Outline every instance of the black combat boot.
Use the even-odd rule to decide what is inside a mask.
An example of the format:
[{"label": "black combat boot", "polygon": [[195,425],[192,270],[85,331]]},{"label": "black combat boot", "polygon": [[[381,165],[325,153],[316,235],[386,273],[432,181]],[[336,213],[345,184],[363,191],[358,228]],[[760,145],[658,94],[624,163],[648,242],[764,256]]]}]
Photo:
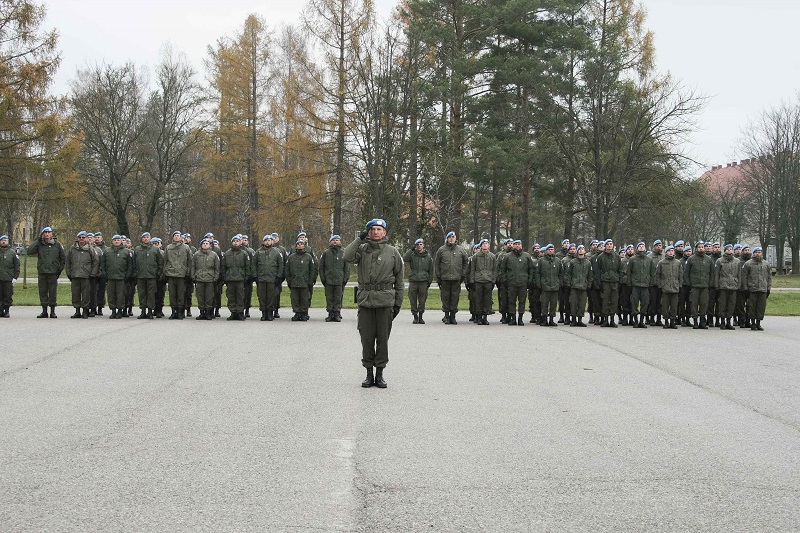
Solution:
[{"label": "black combat boot", "polygon": [[704,329],[704,330],[708,329],[708,324],[706,318],[707,317],[701,316],[700,319],[700,329]]},{"label": "black combat boot", "polygon": [[509,323],[508,322],[508,317],[507,313],[502,313],[500,323],[505,324]]},{"label": "black combat boot", "polygon": [[387,384],[383,378],[383,368],[377,367],[375,371],[374,385],[379,388],[387,388]]},{"label": "black combat boot", "polygon": [[305,312],[301,314],[301,319],[299,320],[306,322],[304,321],[308,321],[310,318],[308,313],[306,312]]},{"label": "black combat boot", "polygon": [[186,316],[186,314],[184,308],[180,307],[182,308],[179,308],[178,313],[179,314],[178,319],[181,320],[185,318]]},{"label": "black combat boot", "polygon": [[732,325],[732,319],[728,317],[727,322],[725,328],[727,330],[733,330],[737,329]]},{"label": "black combat boot", "polygon": [[187,307],[185,310],[185,316],[188,317],[192,317],[191,308],[192,307]]},{"label": "black combat boot", "polygon": [[587,323],[586,325],[583,321],[583,317],[578,317],[576,326],[579,327],[587,327]]},{"label": "black combat boot", "polygon": [[178,318],[178,312],[177,308],[173,308],[173,309],[170,316],[168,318],[169,320],[173,320]]},{"label": "black combat boot", "polygon": [[95,308],[91,307],[89,308],[84,308],[84,310],[87,315],[85,318],[94,317],[96,316]]},{"label": "black combat boot", "polygon": [[367,372],[366,379],[362,382],[361,386],[365,388],[367,388],[371,387],[375,384],[375,380],[372,367],[368,367],[370,368],[367,368]]},{"label": "black combat boot", "polygon": [[648,327],[645,323],[645,317],[644,315],[640,315],[639,320],[639,327],[640,329],[644,329]]},{"label": "black combat boot", "polygon": [[664,329],[669,329],[671,328],[669,319],[665,318],[662,327]]},{"label": "black combat boot", "polygon": [[419,324],[419,320],[418,315],[416,312],[412,312],[413,317],[412,324]]},{"label": "black combat boot", "polygon": [[246,309],[245,307],[244,316],[246,318],[250,318],[250,314],[249,309],[250,309],[248,306]]},{"label": "black combat boot", "polygon": [[50,306],[50,313],[49,317],[54,319],[58,317],[57,316],[55,312],[55,306]]},{"label": "black combat boot", "polygon": [[214,310],[214,314],[213,317],[215,318],[219,318],[221,317],[220,312],[220,307],[216,307]]},{"label": "black combat boot", "polygon": [[[524,320],[524,313],[518,313],[517,325],[519,326],[523,326],[525,325]],[[484,318],[485,320],[485,316],[484,314]]]},{"label": "black combat boot", "polygon": [[330,311],[329,310],[328,315],[324,320],[326,322],[332,322],[334,319],[334,313]]},{"label": "black combat boot", "polygon": [[670,324],[670,329],[678,329],[679,323],[680,325],[680,320],[676,317],[673,316],[671,319]]},{"label": "black combat boot", "polygon": [[83,319],[87,319],[91,316],[89,314],[90,308],[84,308],[82,317]]},{"label": "black combat boot", "polygon": [[698,317],[694,316],[693,315],[692,320],[693,325],[692,328],[695,329],[700,329],[700,327],[698,321]]},{"label": "black combat boot", "polygon": [[[621,316],[619,323],[620,325],[625,326],[629,325],[628,316],[629,315],[625,314]],[[633,316],[635,320],[635,315],[633,315]],[[634,325],[632,322],[630,325]]]},{"label": "black combat boot", "polygon": [[423,312],[419,312],[418,316],[419,324],[425,324],[425,322],[423,319]]},{"label": "black combat boot", "polygon": [[656,319],[655,324],[653,325],[658,326],[662,326],[663,324],[661,318],[661,316],[657,316]]},{"label": "black combat boot", "polygon": [[198,317],[197,315],[196,320],[205,320],[205,310],[201,309],[199,311]]},{"label": "black combat boot", "polygon": [[47,307],[48,306],[42,306],[42,313],[36,316],[38,317],[35,318],[48,318]]},{"label": "black combat boot", "polygon": [[548,326],[551,327],[557,327],[557,324],[554,319],[556,317],[553,315],[549,317]]},{"label": "black combat boot", "polygon": [[104,307],[100,306],[98,308],[97,306],[96,316],[104,316],[103,313],[103,308]]},{"label": "black combat boot", "polygon": [[471,313],[471,318],[470,316],[469,322],[475,322],[475,317],[476,317],[475,313]]},{"label": "black combat boot", "polygon": [[517,322],[515,317],[513,313],[511,314],[509,314],[509,318],[507,322],[507,325],[512,326],[517,325]]},{"label": "black combat boot", "polygon": [[753,319],[753,320],[749,322],[751,323],[750,328],[753,331],[757,331],[758,329],[757,324],[757,320]]},{"label": "black combat boot", "polygon": [[485,314],[483,315],[482,316],[482,325],[489,325],[488,318],[489,317]]},{"label": "black combat boot", "polygon": [[[457,311],[452,311],[454,312],[451,312],[450,324],[455,325],[457,325],[456,316],[455,316]],[[376,384],[377,382],[377,376],[376,378]]]},{"label": "black combat boot", "polygon": [[293,321],[300,321],[300,313],[295,313],[291,318],[290,320]]},{"label": "black combat boot", "polygon": [[147,317],[147,309],[145,308],[141,308],[141,312],[137,319],[146,319]]},{"label": "black combat boot", "polygon": [[558,323],[564,323],[564,313],[562,312],[560,312],[559,315]]},{"label": "black combat boot", "polygon": [[76,319],[82,318],[81,309],[80,307],[75,307],[75,313],[69,318]]},{"label": "black combat boot", "polygon": [[118,318],[117,311],[115,308],[110,308],[110,309],[112,313],[109,317],[109,319],[114,319]]},{"label": "black combat boot", "polygon": [[570,322],[570,327],[578,327],[578,321],[577,317],[574,317]]},{"label": "black combat boot", "polygon": [[755,321],[756,325],[756,329],[759,331],[764,331],[764,329],[761,325],[761,321],[762,320],[758,319]]}]

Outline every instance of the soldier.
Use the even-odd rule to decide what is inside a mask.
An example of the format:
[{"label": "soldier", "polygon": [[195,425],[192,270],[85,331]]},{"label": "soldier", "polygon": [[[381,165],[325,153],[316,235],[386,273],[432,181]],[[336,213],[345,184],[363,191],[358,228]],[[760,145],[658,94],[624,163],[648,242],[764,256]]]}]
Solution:
[{"label": "soldier", "polygon": [[442,320],[445,324],[457,324],[456,317],[460,296],[461,284],[465,279],[467,271],[468,256],[465,250],[456,243],[456,232],[450,231],[446,236],[446,243],[437,250],[434,263],[437,281],[440,288],[444,316]]},{"label": "soldier", "polygon": [[[96,308],[95,312],[97,316],[103,316],[103,310],[105,303],[107,280],[101,272],[97,279],[96,294],[95,300]],[[104,241],[102,233],[98,231],[94,233],[94,249],[98,252],[98,256],[101,261],[104,253],[109,247]]]},{"label": "soldier", "polygon": [[329,240],[329,248],[321,254],[318,262],[319,276],[325,290],[327,317],[325,322],[341,322],[341,312],[344,288],[349,280],[350,272],[349,264],[344,261],[340,235],[332,235]]},{"label": "soldier", "polygon": [[[655,283],[655,277],[653,277],[653,283],[649,290],[649,306],[647,311],[648,317],[648,325],[657,326],[663,326],[661,319],[661,289]],[[663,243],[660,239],[656,239],[653,244],[652,252],[650,256],[655,270],[660,262],[664,259],[663,247]]]},{"label": "soldier", "polygon": [[141,312],[138,319],[153,319],[155,311],[157,282],[163,273],[163,256],[152,242],[152,236],[148,231],[141,234],[140,245],[134,250],[134,271],[137,282],[137,288]]},{"label": "soldier", "polygon": [[[156,318],[162,318],[166,315],[163,314],[163,307],[165,302],[167,289],[167,284],[163,269],[162,267],[161,273],[156,282],[155,303],[155,307],[152,315]],[[155,249],[159,252],[163,259],[165,259],[165,252],[162,246],[163,244],[161,239],[157,237],[153,237],[151,241]]]},{"label": "soldier", "polygon": [[646,246],[644,242],[639,242],[636,247],[636,254],[627,261],[627,281],[631,291],[630,303],[631,307],[631,319],[634,328],[646,328],[646,317],[649,307],[650,287],[654,284],[655,267],[650,256],[646,255]]},{"label": "soldier", "polygon": [[410,266],[409,283],[409,298],[413,319],[411,324],[425,324],[423,317],[425,311],[429,288],[434,277],[434,263],[433,258],[429,252],[425,249],[425,243],[422,238],[418,238],[414,244],[414,248],[406,253],[404,257],[404,264]]},{"label": "soldier", "polygon": [[69,318],[89,318],[89,310],[91,298],[90,291],[90,278],[99,274],[99,258],[88,243],[87,231],[80,231],[77,235],[77,240],[69,249],[66,255],[65,268],[72,287],[72,305],[77,312]]},{"label": "soldier", "polygon": [[[244,280],[244,318],[250,318],[250,314],[249,310],[252,304],[252,294],[253,284],[255,280],[250,272],[250,277]],[[250,254],[251,262],[255,253],[255,250],[249,246],[249,235],[241,235],[241,247]]]},{"label": "soldier", "polygon": [[690,301],[691,289],[690,281],[686,276],[686,263],[693,253],[693,251],[690,245],[685,245],[683,252],[683,256],[681,259],[681,263],[683,271],[683,280],[678,304],[682,327],[689,327],[689,318],[691,315]]},{"label": "soldier", "polygon": [[[272,232],[273,242],[273,247],[277,249],[281,254],[284,262],[284,264],[288,256],[288,253],[284,247],[280,243],[280,235],[276,232]],[[272,318],[279,319],[280,317],[279,312],[281,295],[282,291],[282,285],[283,279],[280,280],[282,281],[278,284],[277,289],[276,304],[275,311]]]},{"label": "soldier", "polygon": [[164,273],[167,281],[170,299],[171,313],[169,319],[177,319],[182,320],[185,316],[184,306],[185,302],[186,278],[191,276],[191,260],[192,256],[191,249],[183,242],[182,233],[176,229],[172,234],[172,241],[166,248],[165,254]]},{"label": "soldier", "polygon": [[764,331],[761,322],[764,318],[767,298],[769,297],[771,289],[771,268],[769,264],[763,260],[763,252],[761,247],[755,247],[752,254],[752,258],[747,261],[742,270],[743,284],[748,293],[748,306],[751,331]]},{"label": "soldier", "polygon": [[[588,306],[589,324],[594,322],[595,307],[600,307],[595,302],[593,286],[589,286],[587,289],[587,298]],[[590,243],[590,247],[586,255],[586,259],[590,262],[590,268],[592,265],[597,252],[597,246],[598,242],[596,239],[592,239]]]},{"label": "soldier", "polygon": [[[317,257],[314,252],[308,239],[307,234],[304,230],[298,233],[297,240],[303,241],[305,249],[305,253],[309,256],[314,264],[316,271],[318,271]],[[314,282],[308,287],[308,300],[306,308],[310,308],[313,296]],[[295,251],[293,249],[292,253]]]},{"label": "soldier", "polygon": [[571,327],[587,327],[583,321],[583,317],[586,310],[587,298],[587,291],[592,287],[593,277],[592,267],[590,260],[586,258],[586,250],[584,245],[579,245],[577,249],[576,257],[568,263],[566,278],[570,288],[570,300],[571,318],[567,319]]},{"label": "soldier", "polygon": [[[749,295],[744,282],[744,276],[740,274],[740,287],[737,293],[736,308],[736,315],[738,318],[738,323],[740,328],[751,327],[749,316],[749,311],[748,307]],[[752,258],[750,248],[747,244],[742,244],[740,258],[741,268],[743,269],[745,264]]]},{"label": "soldier", "polygon": [[502,265],[503,257],[511,251],[513,239],[508,238],[503,241],[500,251],[496,255],[495,266],[496,264],[495,281],[498,291],[498,306],[501,317],[500,323],[508,323],[508,297],[507,286],[504,282],[500,269]]},{"label": "soldier", "polygon": [[465,286],[468,292],[468,302],[470,314],[469,322],[475,322],[476,318],[476,305],[474,300],[475,292],[473,283],[470,276],[470,269],[472,260],[479,249],[479,244],[477,243],[471,247],[471,254],[468,259],[467,268],[467,273],[465,279]]},{"label": "soldier", "polygon": [[529,309],[531,313],[530,323],[540,324],[542,315],[541,310],[541,287],[538,286],[536,282],[536,273],[538,269],[538,264],[541,257],[541,246],[537,243],[533,243],[531,256],[533,267],[533,279],[528,288]]},{"label": "soldier", "polygon": [[597,261],[604,252],[604,242],[597,240],[596,250],[590,259],[593,275],[591,291],[594,308],[594,313],[593,318],[590,314],[590,322],[600,326],[603,306],[602,299],[602,283],[600,279],[599,272],[597,265]]},{"label": "soldier", "polygon": [[[191,275],[188,275],[185,281],[185,291],[184,308],[186,317],[192,317],[191,309],[193,301],[193,296],[194,283]],[[192,236],[188,233],[184,233],[182,236],[183,243],[189,246],[191,256],[193,257],[197,250],[192,244]]]},{"label": "soldier", "polygon": [[662,295],[661,311],[664,318],[663,329],[677,329],[678,323],[678,296],[683,283],[683,266],[675,256],[675,249],[671,246],[667,246],[665,254],[665,258],[661,260],[656,267],[655,278],[655,283]]},{"label": "soldier", "polygon": [[15,250],[9,244],[9,238],[7,234],[0,236],[0,318],[10,318],[9,310],[13,303],[14,284],[20,273],[20,261]]},{"label": "soldier", "polygon": [[404,296],[404,264],[398,251],[386,242],[387,229],[385,219],[372,219],[366,225],[366,231],[362,232],[345,250],[345,260],[357,265],[359,285],[357,293],[358,313],[358,330],[360,334],[362,346],[362,366],[367,369],[366,379],[361,383],[362,387],[376,386],[380,388],[387,388],[383,373],[388,360],[388,341],[391,331],[392,322],[399,314]]},{"label": "soldier", "polygon": [[221,273],[227,287],[226,292],[230,314],[227,320],[232,321],[245,321],[244,310],[245,305],[244,296],[244,288],[245,280],[251,276],[251,256],[241,245],[241,235],[237,234],[231,238],[231,248],[223,254],[221,262]]},{"label": "soldier", "polygon": [[252,277],[256,279],[259,307],[262,315],[261,321],[273,321],[278,294],[277,288],[281,283],[284,273],[284,263],[282,254],[274,247],[272,234],[268,233],[263,238],[261,247],[257,250],[252,258]]},{"label": "soldier", "polygon": [[534,285],[536,273],[532,257],[523,249],[521,240],[517,239],[512,242],[511,252],[505,255],[500,269],[508,292],[508,310],[507,325],[524,326],[525,302],[529,286]]},{"label": "soldier", "polygon": [[221,249],[219,241],[211,234],[210,241],[211,239],[211,250],[217,255],[220,260],[220,276],[215,285],[214,300],[214,313],[213,318],[220,318],[221,301],[224,283],[224,280],[222,272],[222,267],[223,253]]},{"label": "soldier", "polygon": [[306,241],[298,239],[293,251],[286,260],[285,271],[286,281],[291,293],[291,301],[294,314],[291,321],[306,321],[310,318],[308,314],[309,304],[309,287],[315,283],[317,276],[316,262],[305,250]]},{"label": "soldier", "polygon": [[679,260],[681,260],[682,259],[684,254],[685,244],[683,240],[677,240],[674,246],[674,250],[675,258]]},{"label": "soldier", "polygon": [[[707,322],[709,326],[720,327],[720,316],[718,310],[718,295],[717,288],[714,284],[714,279],[712,274],[712,281],[709,287],[709,305],[707,315]],[[707,247],[706,250],[712,261],[712,270],[716,263],[722,256],[721,244],[718,242],[714,242],[711,246],[710,252],[708,247],[708,243],[706,243]]]},{"label": "soldier", "polygon": [[109,307],[112,312],[110,319],[121,319],[125,306],[126,282],[133,274],[134,264],[133,257],[125,247],[121,235],[112,236],[112,247],[106,247],[101,257],[100,271],[102,279],[106,280]]},{"label": "soldier", "polygon": [[191,270],[194,282],[197,284],[197,296],[200,313],[196,320],[213,320],[214,316],[214,306],[215,288],[220,276],[220,257],[211,249],[212,241],[207,238],[201,239],[201,248],[192,257],[192,266]]},{"label": "soldier", "polygon": [[735,329],[731,322],[735,309],[736,296],[740,285],[740,276],[741,270],[740,261],[734,257],[732,244],[725,244],[723,256],[716,260],[714,274],[714,285],[717,291],[719,306],[718,312],[721,320],[718,327],[721,329],[731,330]]},{"label": "soldier", "polygon": [[709,293],[709,286],[711,285],[713,272],[713,264],[711,259],[705,252],[705,243],[702,241],[698,241],[695,246],[694,254],[686,261],[684,277],[688,280],[691,287],[690,300],[691,315],[693,322],[693,329],[708,329],[707,320],[707,316]]},{"label": "soldier", "polygon": [[[491,299],[491,295],[494,287],[496,271],[496,257],[489,250],[489,240],[484,238],[480,241],[478,251],[472,258],[470,264],[469,277],[474,289],[475,318],[474,322],[479,325],[489,325],[488,319],[488,315],[492,308]],[[524,307],[524,295],[521,304],[520,323]]]},{"label": "soldier", "polygon": [[132,310],[134,303],[137,287],[136,271],[134,257],[134,250],[132,244],[131,239],[124,235],[122,235],[123,244],[126,250],[134,262],[133,274],[126,280],[125,287],[125,307],[120,315],[124,318],[133,316],[133,312]]},{"label": "soldier", "polygon": [[622,265],[618,255],[614,251],[614,241],[610,238],[605,240],[604,245],[604,251],[598,258],[596,262],[597,270],[596,274],[601,281],[602,285],[602,296],[601,327],[609,327],[616,328],[617,325],[614,320],[614,315],[618,305],[619,292],[618,289],[622,274]]},{"label": "soldier", "polygon": [[569,262],[575,258],[577,249],[576,243],[569,243],[567,249],[567,254],[561,258],[562,268],[562,274],[561,285],[559,291],[559,304],[560,316],[558,322],[568,324],[566,317],[570,315],[571,304],[570,303],[570,294],[571,292],[568,281],[566,278]]},{"label": "soldier", "polygon": [[42,312],[36,318],[48,318],[47,308],[50,308],[49,318],[57,318],[55,308],[57,304],[57,287],[58,279],[65,266],[66,256],[63,246],[58,242],[53,234],[52,230],[49,226],[42,229],[39,238],[28,247],[26,253],[30,256],[37,255],[38,288]]},{"label": "soldier", "polygon": [[544,249],[545,255],[539,261],[538,268],[535,272],[535,283],[541,288],[542,294],[541,298],[542,304],[542,321],[539,325],[553,327],[558,326],[554,320],[555,316],[562,276],[562,264],[559,258],[555,254],[554,246],[551,244],[547,244]]},{"label": "soldier", "polygon": [[628,280],[628,272],[627,265],[629,260],[635,255],[635,251],[633,245],[628,245],[621,248],[619,256],[622,270],[620,276],[620,282],[618,286],[618,301],[617,314],[621,325],[637,325],[633,322],[629,322],[629,318],[632,312],[631,305],[631,296],[632,290]]}]

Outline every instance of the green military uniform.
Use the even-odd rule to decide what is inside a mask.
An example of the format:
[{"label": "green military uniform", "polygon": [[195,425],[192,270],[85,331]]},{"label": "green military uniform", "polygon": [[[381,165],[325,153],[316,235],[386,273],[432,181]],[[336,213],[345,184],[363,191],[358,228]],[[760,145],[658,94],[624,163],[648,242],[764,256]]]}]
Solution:
[{"label": "green military uniform", "polygon": [[294,315],[291,321],[308,321],[309,317],[308,313],[309,305],[310,291],[309,287],[313,286],[317,277],[316,262],[310,254],[306,253],[305,248],[297,248],[289,256],[286,261],[285,270],[286,281],[291,293],[291,302]]},{"label": "green military uniform", "polygon": [[458,310],[462,281],[466,278],[468,263],[468,253],[460,246],[454,242],[445,244],[436,251],[434,262],[435,273],[440,290],[442,305],[442,309],[445,314],[443,322],[447,324],[457,324],[455,317]]},{"label": "green military uniform", "polygon": [[407,252],[404,257],[404,263],[409,266],[410,271],[409,278],[409,298],[414,324],[424,324],[423,314],[426,308],[426,303],[428,295],[428,290],[434,278],[434,263],[433,258],[427,250],[418,251],[416,247],[423,240],[419,239],[415,244],[415,248]]},{"label": "green military uniform", "polygon": [[736,298],[740,283],[740,276],[742,269],[739,260],[734,257],[732,253],[724,253],[722,257],[716,260],[714,272],[714,286],[716,287],[718,300],[718,313],[722,321],[719,328],[731,330],[735,329],[731,323],[735,310]]},{"label": "green military uniform", "polygon": [[101,263],[100,268],[102,277],[106,280],[106,287],[108,295],[108,301],[109,307],[112,311],[111,319],[123,318],[121,312],[125,305],[125,301],[126,281],[132,277],[134,268],[134,264],[133,257],[124,245],[106,247],[101,258]]},{"label": "green military uniform", "polygon": [[[494,288],[496,266],[495,265],[496,260],[495,255],[488,251],[479,250],[472,257],[469,264],[469,271],[468,276],[471,284],[473,284],[475,293],[474,297],[475,311],[475,323],[481,325],[488,325],[487,315],[491,312],[492,302],[492,292]],[[524,310],[524,299],[523,301],[523,312]]]},{"label": "green military uniform", "polygon": [[[38,287],[40,301],[43,311],[37,318],[48,318],[47,307],[50,307],[50,318],[56,318],[55,309],[57,302],[57,280],[65,266],[66,256],[63,246],[53,237],[46,240],[42,235],[28,247],[26,253],[30,256],[37,256]],[[49,232],[50,228],[45,228],[41,234]]]},{"label": "green military uniform", "polygon": [[583,258],[579,253],[575,258],[570,261],[567,268],[566,277],[568,285],[570,288],[570,311],[572,319],[569,322],[571,326],[584,327],[583,317],[586,310],[587,298],[587,291],[591,288],[593,280],[593,275],[591,261],[584,254]]},{"label": "green military uniform", "polygon": [[540,259],[536,273],[536,283],[541,287],[542,293],[542,305],[543,325],[556,326],[554,319],[556,313],[563,273],[561,260],[555,255],[546,254]]},{"label": "green military uniform", "polygon": [[622,264],[619,256],[613,249],[610,251],[603,251],[597,259],[596,264],[597,267],[596,274],[602,285],[602,292],[601,325],[608,327],[616,327],[614,320],[614,315],[617,309],[619,294],[618,289],[622,273]]},{"label": "green military uniform", "polygon": [[241,321],[245,320],[244,310],[245,306],[245,292],[244,287],[245,281],[251,276],[251,257],[248,251],[237,244],[239,239],[232,241],[232,247],[224,253],[221,262],[221,273],[226,286],[226,293],[228,301],[228,308],[231,314],[227,320],[237,320]]},{"label": "green military uniform", "polygon": [[193,254],[192,259],[192,267],[191,269],[193,280],[196,284],[196,292],[200,314],[196,320],[212,320],[214,317],[214,302],[216,285],[220,277],[221,267],[219,255],[210,249],[204,250],[201,245],[201,249]]},{"label": "green military uniform", "polygon": [[8,239],[4,238],[6,245],[0,245],[0,318],[10,318],[9,310],[13,303],[13,298],[14,286],[13,281],[19,277],[20,271],[20,261],[15,250],[8,244]]},{"label": "green military uniform", "polygon": [[186,285],[186,278],[191,276],[191,261],[192,255],[190,247],[181,241],[173,242],[166,246],[165,253],[164,274],[167,280],[170,299],[171,314],[169,319],[182,319],[185,315],[184,313]]},{"label": "green military uniform", "polygon": [[151,243],[138,245],[134,251],[134,271],[137,282],[137,288],[141,313],[138,318],[153,318],[156,304],[156,293],[158,280],[163,276],[164,258],[162,252],[155,246]]},{"label": "green military uniform", "polygon": [[271,244],[271,234],[268,239],[263,240],[264,244],[257,250],[252,258],[252,277],[256,280],[259,308],[262,314],[261,321],[272,321],[277,308],[278,288],[284,276],[284,261],[281,252]]},{"label": "green military uniform", "polygon": [[[345,250],[344,257],[347,262],[356,265],[359,285],[356,299],[358,307],[358,325],[362,346],[362,366],[368,369],[367,378],[361,385],[369,388],[373,383],[382,387],[386,386],[382,379],[383,368],[388,364],[388,340],[391,332],[392,320],[398,314],[404,298],[404,263],[398,251],[383,238],[379,240],[372,240],[368,236],[374,226],[386,228],[385,220],[375,219],[367,223],[367,231],[348,245]],[[372,381],[372,367],[378,369],[374,381]]]},{"label": "green military uniform", "polygon": [[745,288],[748,292],[748,303],[749,315],[752,330],[762,330],[761,321],[764,317],[767,299],[771,290],[771,268],[767,262],[761,257],[757,257],[756,252],[762,248],[756,247],[753,251],[753,257],[746,262],[742,270],[742,281]]},{"label": "green military uniform", "polygon": [[512,250],[503,257],[500,270],[504,285],[507,289],[508,301],[506,324],[524,326],[523,316],[525,309],[525,302],[529,286],[534,285],[536,273],[532,256],[519,248],[512,248]]},{"label": "green military uniform", "polygon": [[[633,325],[640,328],[646,327],[645,321],[649,307],[650,288],[654,281],[655,271],[655,266],[651,258],[642,250],[637,250],[636,254],[627,261],[627,282],[631,289],[630,306]],[[636,324],[637,316],[638,314],[638,324]]]},{"label": "green military uniform", "polygon": [[661,311],[665,321],[664,328],[677,329],[678,321],[678,300],[680,291],[683,284],[683,265],[677,257],[668,255],[656,265],[655,282],[661,293],[662,297]]},{"label": "green military uniform", "polygon": [[[690,299],[690,313],[694,322],[695,329],[708,329],[706,318],[709,300],[709,288],[712,283],[713,267],[713,262],[711,258],[702,251],[697,251],[686,261],[684,277],[688,281],[691,288]],[[696,322],[699,316],[699,324]]]},{"label": "green military uniform", "polygon": [[65,267],[67,275],[71,282],[72,296],[72,306],[77,310],[73,318],[89,318],[89,308],[91,301],[91,295],[90,278],[98,276],[100,267],[99,257],[90,244],[75,242],[66,253]]},{"label": "green military uniform", "polygon": [[[319,278],[325,289],[326,305],[326,309],[328,316],[325,320],[328,322],[340,322],[344,288],[349,279],[350,273],[350,266],[344,259],[344,252],[341,245],[330,245],[328,249],[320,255],[318,264],[319,274]],[[339,235],[335,237],[340,239]]]}]

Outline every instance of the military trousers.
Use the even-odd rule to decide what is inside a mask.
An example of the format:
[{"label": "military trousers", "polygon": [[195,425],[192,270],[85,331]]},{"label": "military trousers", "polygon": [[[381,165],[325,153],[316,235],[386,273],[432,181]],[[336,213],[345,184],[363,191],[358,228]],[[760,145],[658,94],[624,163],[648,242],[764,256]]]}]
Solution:
[{"label": "military trousers", "polygon": [[72,307],[88,308],[91,303],[91,286],[89,278],[73,278],[71,281]]},{"label": "military trousers", "polygon": [[186,282],[184,277],[168,277],[167,279],[169,294],[170,307],[174,310],[183,308],[185,304],[185,290]]},{"label": "military trousers", "polygon": [[634,314],[647,315],[650,301],[650,287],[635,287],[630,287],[630,311]]},{"label": "military trousers", "polygon": [[137,286],[139,301],[139,308],[155,309],[156,304],[157,279],[153,278],[139,278],[137,281]]},{"label": "military trousers", "polygon": [[587,291],[582,289],[571,289],[570,294],[570,302],[571,316],[582,318],[586,310],[587,300]]},{"label": "military trousers", "polygon": [[714,287],[709,287],[709,301],[708,305],[707,314],[713,316],[719,316],[718,311],[718,290]]},{"label": "military trousers", "polygon": [[164,306],[167,289],[166,279],[160,279],[156,281],[155,306],[155,308],[160,309]]},{"label": "military trousers", "polygon": [[670,293],[662,292],[661,299],[661,308],[662,316],[666,319],[677,318],[678,314],[678,307],[679,293]]},{"label": "military trousers", "polygon": [[309,308],[309,288],[306,286],[302,287],[290,287],[290,292],[292,309],[294,313],[306,313]]},{"label": "military trousers", "polygon": [[252,306],[253,279],[248,279],[243,282],[244,296],[243,300],[244,302],[244,306],[247,310]]},{"label": "military trousers", "polygon": [[569,314],[570,310],[570,298],[571,288],[562,286],[559,290],[559,303],[558,307],[560,313]]},{"label": "military trousers", "polygon": [[622,314],[630,314],[632,311],[632,287],[626,284],[620,283],[618,286],[618,304],[616,308],[616,312]]},{"label": "military trousers", "polygon": [[125,281],[125,285],[126,289],[125,294],[125,307],[132,308],[134,304],[137,286],[137,281],[134,277]]},{"label": "military trousers", "polygon": [[602,314],[602,287],[593,287],[590,291],[592,304],[590,308],[590,312],[597,316]]},{"label": "military trousers", "polygon": [[209,310],[214,308],[215,284],[214,282],[197,282],[196,292],[198,303],[198,308],[201,310]]},{"label": "military trousers", "polygon": [[647,312],[648,315],[655,317],[661,316],[662,292],[660,288],[652,285],[649,289],[649,306]]},{"label": "military trousers", "polygon": [[14,286],[11,281],[0,281],[0,305],[5,306],[12,306],[13,300]]},{"label": "military trousers", "polygon": [[184,301],[183,308],[188,309],[192,308],[193,300],[192,296],[194,288],[194,285],[190,277],[185,277],[185,284]]},{"label": "military trousers", "polygon": [[728,319],[728,318],[732,318],[735,311],[737,292],[736,290],[728,290],[721,289],[717,290],[718,302],[717,316]]},{"label": "military trousers", "polygon": [[412,313],[420,313],[425,311],[428,294],[429,282],[410,281],[408,292]]},{"label": "military trousers", "polygon": [[445,312],[454,312],[458,311],[458,306],[461,290],[461,282],[458,280],[441,280],[440,289],[442,304],[442,310]]},{"label": "military trousers", "polygon": [[534,321],[538,321],[541,316],[541,296],[542,292],[541,288],[537,287],[530,287],[528,290],[529,307],[532,317]]},{"label": "military trousers", "polygon": [[107,281],[106,286],[109,307],[112,309],[121,309],[125,307],[126,295],[127,286],[125,280],[118,280],[112,279]]},{"label": "military trousers", "polygon": [[602,284],[602,300],[601,315],[608,316],[613,318],[614,314],[617,312],[619,295],[619,282],[610,282],[604,281]]},{"label": "military trousers", "polygon": [[692,287],[690,295],[690,317],[706,316],[708,310],[709,292],[707,287]]},{"label": "military trousers", "polygon": [[679,317],[683,318],[687,318],[691,316],[690,305],[690,301],[691,287],[684,285],[680,288],[678,308]]},{"label": "military trousers", "polygon": [[[494,282],[480,282],[474,284],[474,296],[475,314],[488,314],[492,309],[492,294],[494,287]],[[524,309],[525,294],[524,291],[521,300],[522,313]]]},{"label": "military trousers", "polygon": [[498,310],[502,313],[508,313],[509,304],[508,289],[507,284],[503,283],[498,283]]},{"label": "military trousers", "polygon": [[763,320],[765,315],[767,296],[766,292],[749,292],[748,303],[749,318],[752,320]]},{"label": "military trousers", "polygon": [[388,341],[392,327],[393,309],[389,307],[373,308],[359,307],[358,312],[357,327],[361,338],[362,348],[362,365],[366,368],[384,368],[388,362]]},{"label": "military trousers", "polygon": [[38,274],[38,286],[40,301],[40,305],[45,306],[57,306],[57,300],[58,274]]},{"label": "military trousers", "polygon": [[543,290],[541,296],[541,312],[544,317],[553,317],[556,315],[558,299],[559,299],[559,291],[557,290],[551,291]]},{"label": "military trousers", "polygon": [[508,298],[507,313],[516,313],[521,314],[525,312],[525,307],[528,290],[527,286],[523,285],[509,285],[507,288]]},{"label": "military trousers", "polygon": [[278,296],[277,284],[273,281],[257,281],[257,295],[259,303],[259,308],[262,312],[269,311],[274,311],[276,308],[276,300]]},{"label": "military trousers", "polygon": [[748,291],[739,290],[737,292],[735,308],[735,315],[743,319],[749,317],[748,308],[749,295]]},{"label": "military trousers", "polygon": [[220,280],[215,282],[214,303],[214,308],[221,308],[222,291],[223,293],[224,282]]},{"label": "military trousers", "polygon": [[227,305],[228,308],[231,313],[236,313],[243,312],[245,307],[244,296],[244,281],[238,280],[240,281],[226,281],[226,295],[228,300]]},{"label": "military trousers", "polygon": [[103,277],[96,277],[96,288],[97,294],[95,302],[96,307],[105,307],[106,299],[106,295],[107,279]]},{"label": "military trousers", "polygon": [[343,298],[344,286],[340,284],[325,284],[326,310],[329,312],[337,312],[341,311]]}]

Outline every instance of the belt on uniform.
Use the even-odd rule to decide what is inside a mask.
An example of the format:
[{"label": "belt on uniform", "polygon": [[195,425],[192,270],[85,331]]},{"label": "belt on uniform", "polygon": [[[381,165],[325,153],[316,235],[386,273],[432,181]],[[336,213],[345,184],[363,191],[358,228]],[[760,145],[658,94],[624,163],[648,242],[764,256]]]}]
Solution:
[{"label": "belt on uniform", "polygon": [[377,284],[359,284],[359,291],[364,290],[394,290],[394,283],[381,283]]}]

